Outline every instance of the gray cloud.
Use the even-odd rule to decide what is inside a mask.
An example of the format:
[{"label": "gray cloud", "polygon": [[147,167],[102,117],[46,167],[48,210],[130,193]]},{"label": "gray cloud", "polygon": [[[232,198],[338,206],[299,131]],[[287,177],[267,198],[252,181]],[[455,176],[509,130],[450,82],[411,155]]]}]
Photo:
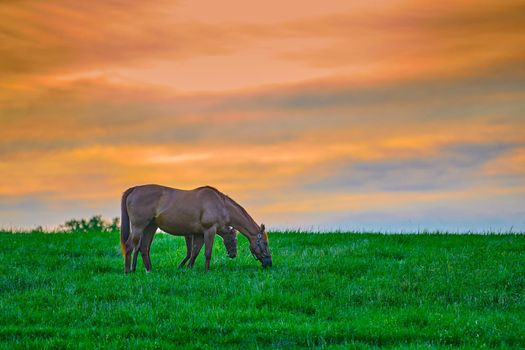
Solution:
[{"label": "gray cloud", "polygon": [[326,164],[325,167],[333,169],[333,174],[322,179],[313,181],[305,178],[303,189],[318,191],[386,192],[409,191],[419,192],[424,191],[448,191],[469,188],[476,185],[497,181],[500,186],[509,182],[509,178],[491,177],[482,174],[481,167],[504,153],[524,145],[504,144],[451,144],[441,148],[437,155],[425,157],[389,159],[378,161],[339,160],[334,164]]}]

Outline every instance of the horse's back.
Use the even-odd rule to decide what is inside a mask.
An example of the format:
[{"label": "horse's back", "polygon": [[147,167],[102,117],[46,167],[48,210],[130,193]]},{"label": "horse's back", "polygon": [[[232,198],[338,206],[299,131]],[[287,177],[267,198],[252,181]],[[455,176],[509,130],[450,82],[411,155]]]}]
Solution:
[{"label": "horse's back", "polygon": [[183,190],[160,186],[151,192],[162,193],[156,205],[154,219],[158,226],[165,231],[175,234],[184,234],[188,232],[199,232],[215,224],[219,226],[224,224],[226,220],[225,217],[224,204],[219,191],[207,186],[198,188],[191,190]]}]

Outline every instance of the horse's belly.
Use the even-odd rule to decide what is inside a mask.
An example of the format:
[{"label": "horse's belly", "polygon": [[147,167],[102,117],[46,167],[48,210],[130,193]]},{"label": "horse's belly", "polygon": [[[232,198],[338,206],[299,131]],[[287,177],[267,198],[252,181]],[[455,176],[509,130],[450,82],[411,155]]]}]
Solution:
[{"label": "horse's belly", "polygon": [[155,222],[162,230],[175,235],[202,234],[212,226],[223,227],[227,221],[221,215],[221,206],[214,202],[205,198],[199,198],[197,203],[195,198],[189,198],[183,196],[173,197],[161,203],[155,217]]},{"label": "horse's belly", "polygon": [[162,214],[155,218],[155,222],[158,227],[162,230],[171,234],[176,235],[184,236],[190,234],[201,233],[202,228],[198,220],[189,216],[179,214],[175,215],[166,215]]}]

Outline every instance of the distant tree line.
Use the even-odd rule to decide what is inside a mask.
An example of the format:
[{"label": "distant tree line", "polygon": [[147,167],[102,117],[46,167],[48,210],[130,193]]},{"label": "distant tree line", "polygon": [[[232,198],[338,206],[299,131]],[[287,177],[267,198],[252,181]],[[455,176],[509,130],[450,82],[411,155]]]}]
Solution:
[{"label": "distant tree line", "polygon": [[59,231],[78,233],[101,232],[118,232],[120,229],[120,221],[118,217],[114,218],[110,221],[103,219],[101,215],[96,215],[88,219],[72,219],[67,221],[59,227]]}]

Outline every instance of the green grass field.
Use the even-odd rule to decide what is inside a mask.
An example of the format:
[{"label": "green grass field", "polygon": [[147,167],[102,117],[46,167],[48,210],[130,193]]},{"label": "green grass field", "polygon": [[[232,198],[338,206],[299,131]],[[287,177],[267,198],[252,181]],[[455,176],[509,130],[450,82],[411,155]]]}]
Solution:
[{"label": "green grass field", "polygon": [[406,235],[269,233],[274,267],[266,272],[251,258],[245,237],[239,237],[239,258],[228,259],[221,240],[217,238],[210,273],[204,273],[202,252],[193,270],[175,268],[184,255],[184,239],[162,234],[157,235],[152,246],[153,273],[146,274],[140,260],[136,274],[124,275],[117,234],[98,233],[84,234],[0,233],[0,347],[5,348],[128,348],[290,348],[305,347],[366,349],[379,347],[398,348],[525,348],[525,235]]}]

